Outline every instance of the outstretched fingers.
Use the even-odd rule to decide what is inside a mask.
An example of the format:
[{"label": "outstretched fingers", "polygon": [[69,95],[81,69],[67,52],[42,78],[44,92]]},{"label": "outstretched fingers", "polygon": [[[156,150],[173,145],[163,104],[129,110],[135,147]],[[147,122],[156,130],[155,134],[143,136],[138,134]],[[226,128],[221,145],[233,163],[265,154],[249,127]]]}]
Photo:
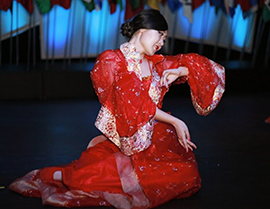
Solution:
[{"label": "outstretched fingers", "polygon": [[188,146],[186,142],[187,141],[179,138],[178,140],[181,145],[181,146],[185,148],[186,152],[188,152]]},{"label": "outstretched fingers", "polygon": [[192,150],[197,149],[197,146],[192,142],[191,142],[190,138],[186,139],[180,139],[179,137],[179,142],[181,145],[182,146],[185,148],[186,152],[190,151],[188,150],[194,151]]},{"label": "outstretched fingers", "polygon": [[197,149],[197,147],[194,143],[189,140],[191,139],[187,140],[187,144],[190,150],[193,151],[193,149]]}]

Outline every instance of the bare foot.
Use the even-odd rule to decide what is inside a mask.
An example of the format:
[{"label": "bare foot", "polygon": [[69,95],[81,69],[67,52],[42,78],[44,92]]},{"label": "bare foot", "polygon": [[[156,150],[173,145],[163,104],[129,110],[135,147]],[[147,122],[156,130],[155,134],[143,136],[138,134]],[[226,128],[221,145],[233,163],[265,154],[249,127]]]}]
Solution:
[{"label": "bare foot", "polygon": [[91,140],[88,145],[87,148],[92,147],[93,147],[97,144],[103,141],[107,140],[107,139],[104,135],[100,135],[96,137]]},{"label": "bare foot", "polygon": [[58,181],[62,181],[62,172],[60,171],[56,171],[55,173],[54,171],[53,178],[54,180]]}]

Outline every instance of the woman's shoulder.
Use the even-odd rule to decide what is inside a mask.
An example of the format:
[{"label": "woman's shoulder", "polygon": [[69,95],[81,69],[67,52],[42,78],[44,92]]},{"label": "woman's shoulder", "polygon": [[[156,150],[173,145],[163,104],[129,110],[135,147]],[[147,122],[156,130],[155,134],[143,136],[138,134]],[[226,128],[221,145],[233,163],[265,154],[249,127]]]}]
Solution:
[{"label": "woman's shoulder", "polygon": [[98,60],[102,59],[103,61],[103,59],[108,60],[120,61],[122,60],[122,56],[123,56],[120,50],[121,49],[109,49],[104,51],[98,56]]},{"label": "woman's shoulder", "polygon": [[106,70],[107,73],[110,72],[112,73],[126,68],[126,62],[124,57],[119,49],[115,49],[113,50],[110,49],[103,51],[97,58],[95,62],[94,71],[99,71]]},{"label": "woman's shoulder", "polygon": [[156,55],[151,56],[147,56],[149,60],[150,60],[155,64],[164,64],[174,62],[176,62],[184,56],[184,54],[170,55],[154,54]]}]

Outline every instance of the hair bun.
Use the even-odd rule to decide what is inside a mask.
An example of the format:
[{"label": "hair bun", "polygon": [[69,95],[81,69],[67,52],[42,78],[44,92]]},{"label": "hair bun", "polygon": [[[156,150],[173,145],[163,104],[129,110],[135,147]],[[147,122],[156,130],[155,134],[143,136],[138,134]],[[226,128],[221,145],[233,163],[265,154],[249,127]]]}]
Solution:
[{"label": "hair bun", "polygon": [[128,21],[124,23],[123,23],[121,27],[121,32],[124,37],[131,38],[135,31],[134,30],[134,26],[132,21]]},{"label": "hair bun", "polygon": [[153,9],[144,9],[146,10],[142,10],[135,16],[134,16],[132,20],[129,20],[121,25],[121,32],[123,36],[127,38],[131,38],[139,29],[151,29],[159,31],[167,31],[168,29],[168,25],[166,20],[162,14],[157,10]]}]

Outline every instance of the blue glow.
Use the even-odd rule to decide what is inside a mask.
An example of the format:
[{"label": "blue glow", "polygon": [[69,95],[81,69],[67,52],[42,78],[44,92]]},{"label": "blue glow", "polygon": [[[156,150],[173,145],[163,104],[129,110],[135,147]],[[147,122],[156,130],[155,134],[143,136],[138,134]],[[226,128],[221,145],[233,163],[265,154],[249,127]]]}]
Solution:
[{"label": "blue glow", "polygon": [[[204,15],[205,3],[203,6],[196,9],[193,14],[192,32],[191,34],[192,38],[199,39],[201,38],[202,34],[202,24],[205,23],[206,23],[206,17]],[[194,21],[195,20],[197,21]]]},{"label": "blue glow", "polygon": [[242,11],[239,5],[238,6],[235,10],[235,16],[233,17],[239,17],[233,19],[233,24],[235,27],[235,31],[233,32],[234,36],[234,45],[238,46],[239,47],[243,47],[244,45],[246,36],[248,32],[248,22],[250,17],[247,17],[245,20],[242,15]]},{"label": "blue glow", "polygon": [[[16,2],[18,1],[13,1],[13,7],[12,14],[10,10],[6,11],[0,11],[1,17],[1,30],[2,36],[7,35],[9,35],[11,31],[14,31],[18,30],[20,32],[18,33],[23,32],[21,29],[29,24],[29,14],[23,6],[19,3]],[[11,20],[12,22],[12,30],[11,29]],[[13,33],[13,36],[17,34],[16,33]]]},{"label": "blue glow", "polygon": [[181,26],[180,30],[184,32],[186,36],[187,34],[188,36],[188,32],[190,24],[188,18],[183,15],[183,8],[182,5],[179,9],[178,16],[178,22],[180,26],[181,24]]},{"label": "blue glow", "polygon": [[[103,1],[102,10],[98,11],[94,10],[90,12],[85,10],[85,8],[81,1],[72,1],[71,8],[67,10],[57,5],[47,14],[43,16],[43,50],[43,55],[44,57],[47,45],[46,34],[49,33],[48,47],[50,51],[48,54],[50,58],[52,55],[52,48],[54,48],[54,55],[56,58],[71,51],[71,56],[75,57],[79,57],[83,52],[83,55],[87,56],[87,54],[93,54],[95,55],[103,51],[107,41],[111,44],[115,40],[116,32],[110,33],[111,30],[115,30],[116,24],[117,22],[113,24],[111,20],[118,16],[109,16],[109,5],[107,1]],[[114,33],[114,37],[110,36]]]},{"label": "blue glow", "polygon": [[21,4],[16,2],[17,1],[13,1],[13,8],[12,12],[13,20],[13,28],[11,29],[16,30],[18,28],[22,27],[27,24],[28,24],[29,16],[29,14]]},{"label": "blue glow", "polygon": [[179,8],[179,19],[178,19],[181,30],[186,35],[184,36],[188,36],[189,29],[190,25],[192,28],[190,36],[192,36],[189,38],[197,39],[198,41],[201,39],[209,39],[212,34],[212,29],[215,24],[216,19],[215,8],[211,6],[208,2],[206,2],[199,7],[194,11],[193,12],[193,22],[189,23],[188,17],[184,16],[183,6]]},{"label": "blue glow", "polygon": [[[222,16],[226,16],[226,20],[222,24],[222,37],[219,41],[219,46],[227,46],[231,35],[233,37],[232,41],[233,41],[232,45],[236,48],[240,48],[244,47],[246,36],[250,30],[249,25],[249,18],[253,18],[253,16],[248,16],[245,20],[243,17],[241,7],[238,5],[235,9],[235,13],[232,19],[229,15],[224,14],[220,15],[221,11],[217,15],[215,10],[216,10],[214,6],[210,6],[209,1],[203,4],[193,12],[193,21],[190,25],[188,18],[184,15],[184,11],[183,7],[180,7],[178,13],[178,26],[179,30],[177,35],[184,39],[188,38],[188,31],[191,25],[191,33],[189,38],[195,41],[199,41],[202,39],[210,44],[214,44],[216,39],[216,35],[220,26],[220,21]],[[249,46],[252,39],[252,34],[247,41],[247,46]]]},{"label": "blue glow", "polygon": [[65,46],[67,40],[68,30],[67,31],[68,25],[68,21],[70,10],[67,10],[62,7],[55,5],[52,9],[49,16],[50,20],[49,21],[49,44],[50,48],[54,47],[56,50],[57,51]]},{"label": "blue glow", "polygon": [[[58,57],[62,57],[65,52],[65,46],[68,42],[68,24],[72,24],[69,21],[69,16],[71,9],[67,10],[62,7],[58,5],[55,5],[51,10],[50,12],[42,16],[43,24],[43,38],[44,38],[43,42],[44,54],[48,46],[49,54],[48,52],[49,57],[53,55],[53,56]],[[47,35],[48,33],[48,40],[46,39]]]},{"label": "blue glow", "polygon": [[[119,5],[113,15],[110,14],[109,5],[108,1],[103,1],[102,9],[99,11],[93,10],[92,12],[86,11],[84,6],[81,1],[72,1],[71,8],[67,10],[60,6],[55,5],[49,13],[42,16],[42,55],[46,54],[46,50],[48,46],[48,55],[62,58],[67,51],[71,53],[71,57],[75,57],[84,56],[95,56],[106,49],[112,49],[118,47],[119,40],[122,38],[119,34],[119,28],[124,19],[124,10],[120,11]],[[203,4],[193,12],[193,20],[191,34],[190,38],[194,41],[199,41],[203,38],[204,41],[210,44],[215,44],[217,31],[220,24],[221,15],[216,15],[215,11],[215,7],[211,6],[207,0],[206,3]],[[234,18],[226,17],[222,26],[222,36],[218,44],[227,48],[230,35],[232,33],[233,47],[238,49],[243,47],[245,42],[246,36],[249,32],[249,22],[252,17],[243,18],[241,7],[238,5],[235,9],[235,13]],[[5,38],[9,37],[11,31],[13,31],[13,36],[27,29],[29,24],[29,14],[21,4],[13,0],[13,12],[7,11],[0,11],[1,19],[1,36]],[[185,40],[187,38],[190,26],[188,19],[184,15],[183,7],[180,7],[178,13],[178,19],[175,36]],[[249,47],[253,37],[252,33],[247,41],[247,47]],[[230,25],[235,25],[233,31],[230,31]],[[172,30],[173,21],[169,22],[170,26],[170,30]]]},{"label": "blue glow", "polygon": [[6,34],[10,33],[11,19],[11,14],[9,10],[8,11],[4,12],[6,11],[0,11],[1,17],[1,23],[0,27],[1,27],[2,34]]}]

